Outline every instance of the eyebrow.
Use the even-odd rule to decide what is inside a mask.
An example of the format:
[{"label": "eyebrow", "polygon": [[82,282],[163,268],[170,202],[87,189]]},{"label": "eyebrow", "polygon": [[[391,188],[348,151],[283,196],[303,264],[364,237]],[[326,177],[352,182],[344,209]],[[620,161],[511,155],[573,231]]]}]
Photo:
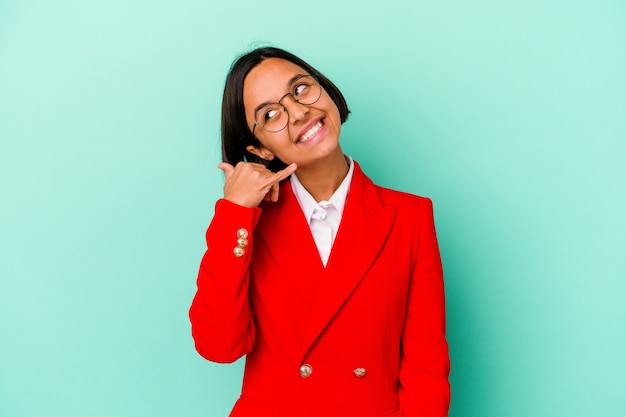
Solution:
[{"label": "eyebrow", "polygon": [[[259,110],[266,106],[270,104],[277,103],[274,101],[266,101],[262,103],[255,107],[254,111],[253,115],[254,113],[255,119]],[[304,76],[307,76],[311,74],[296,74],[296,75],[289,79],[287,83],[286,84],[289,89],[293,83],[298,79]]]}]

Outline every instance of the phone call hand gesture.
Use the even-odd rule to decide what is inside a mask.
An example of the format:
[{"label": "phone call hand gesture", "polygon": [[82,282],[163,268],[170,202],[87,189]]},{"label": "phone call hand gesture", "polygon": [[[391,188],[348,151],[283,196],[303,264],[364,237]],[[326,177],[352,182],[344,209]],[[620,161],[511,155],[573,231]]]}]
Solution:
[{"label": "phone call hand gesture", "polygon": [[269,170],[262,164],[246,162],[239,162],[234,168],[230,163],[222,162],[217,166],[224,171],[226,178],[224,186],[224,198],[234,203],[245,207],[252,208],[257,207],[263,200],[275,202],[278,201],[279,189],[279,183],[297,170],[297,165],[293,163],[282,170],[275,173]]}]

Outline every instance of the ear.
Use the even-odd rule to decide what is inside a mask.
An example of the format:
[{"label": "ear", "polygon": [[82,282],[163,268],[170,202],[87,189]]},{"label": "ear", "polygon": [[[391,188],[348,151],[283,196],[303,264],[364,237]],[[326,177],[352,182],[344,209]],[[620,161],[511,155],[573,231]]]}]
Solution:
[{"label": "ear", "polygon": [[273,160],[275,156],[270,150],[266,148],[261,145],[260,147],[256,147],[252,145],[248,145],[246,148],[247,151],[261,158],[266,160],[271,161]]}]

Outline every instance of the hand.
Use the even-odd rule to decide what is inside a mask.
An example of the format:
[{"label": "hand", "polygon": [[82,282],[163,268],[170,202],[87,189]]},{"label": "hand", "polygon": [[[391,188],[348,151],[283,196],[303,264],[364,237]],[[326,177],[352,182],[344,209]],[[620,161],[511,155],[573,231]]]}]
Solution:
[{"label": "hand", "polygon": [[262,200],[270,201],[274,202],[278,201],[279,189],[279,183],[297,170],[297,165],[293,163],[282,170],[275,173],[269,170],[263,164],[244,162],[239,162],[234,168],[230,163],[222,162],[217,166],[224,171],[226,178],[224,186],[224,198],[236,204],[251,208],[257,207]]}]

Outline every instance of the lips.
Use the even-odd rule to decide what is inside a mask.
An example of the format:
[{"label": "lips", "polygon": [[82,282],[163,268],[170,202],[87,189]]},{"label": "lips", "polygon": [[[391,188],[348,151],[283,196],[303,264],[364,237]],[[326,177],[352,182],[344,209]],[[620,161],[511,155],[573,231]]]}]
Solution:
[{"label": "lips", "polygon": [[319,131],[324,127],[324,120],[320,119],[311,126],[308,127],[306,131],[302,134],[300,135],[296,141],[296,143],[305,143],[314,138]]}]

